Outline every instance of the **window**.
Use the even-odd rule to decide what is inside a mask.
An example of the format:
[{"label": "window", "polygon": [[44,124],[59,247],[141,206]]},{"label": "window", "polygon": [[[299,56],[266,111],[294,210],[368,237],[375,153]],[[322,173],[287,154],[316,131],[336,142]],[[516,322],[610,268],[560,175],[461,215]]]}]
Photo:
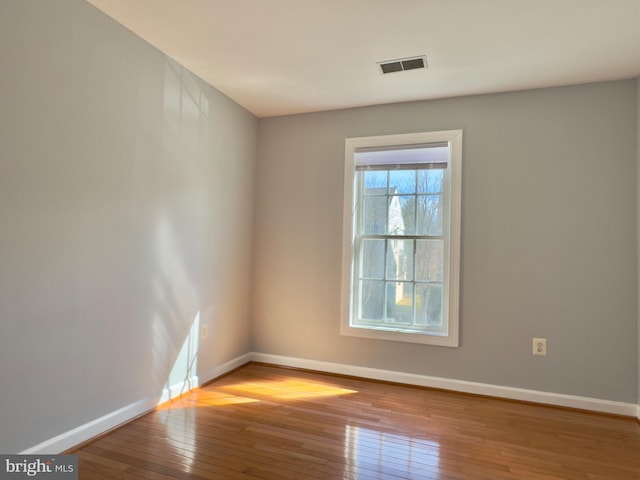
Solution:
[{"label": "window", "polygon": [[344,214],[342,334],[348,335],[449,346],[458,346],[459,260],[462,130],[346,139],[345,153],[345,197]]}]

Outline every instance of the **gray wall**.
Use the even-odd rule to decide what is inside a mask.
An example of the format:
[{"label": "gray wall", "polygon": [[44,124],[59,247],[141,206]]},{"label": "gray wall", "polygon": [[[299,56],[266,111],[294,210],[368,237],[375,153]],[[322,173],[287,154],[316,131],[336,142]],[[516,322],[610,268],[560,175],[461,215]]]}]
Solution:
[{"label": "gray wall", "polygon": [[[258,123],[256,118],[82,0],[1,0],[0,5],[0,355],[0,452],[11,453],[23,450],[136,401],[156,395],[164,388],[196,373],[205,375],[223,362],[250,351],[249,291],[254,165]],[[190,328],[198,320],[209,327],[208,340],[201,340],[197,359],[179,353],[186,339],[197,347],[197,331]]]},{"label": "gray wall", "polygon": [[[590,85],[392,105],[274,118],[261,120],[258,151],[253,314],[253,349],[259,352],[620,401],[637,402],[636,229],[636,81],[623,81]],[[463,128],[463,175],[461,310],[461,345],[458,349],[339,336],[342,207],[344,139],[348,137]],[[547,337],[549,354],[545,357],[532,356],[533,336]]]}]

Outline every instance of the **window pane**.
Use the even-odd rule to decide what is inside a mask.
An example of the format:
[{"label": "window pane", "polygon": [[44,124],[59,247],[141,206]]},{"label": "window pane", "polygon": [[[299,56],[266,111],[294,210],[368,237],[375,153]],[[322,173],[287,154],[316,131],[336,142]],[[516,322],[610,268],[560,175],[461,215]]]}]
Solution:
[{"label": "window pane", "polygon": [[[413,195],[407,195],[405,196],[398,196],[390,197],[389,218],[389,224],[390,230],[389,234],[404,235],[411,235],[415,234],[415,211],[416,197]],[[391,230],[392,226],[394,226],[395,230]]]},{"label": "window pane", "polygon": [[360,283],[361,306],[360,317],[364,320],[382,321],[384,317],[383,313],[384,307],[384,282],[380,281],[363,280]]},{"label": "window pane", "polygon": [[387,280],[413,280],[413,240],[390,240],[388,244],[387,253]]},{"label": "window pane", "polygon": [[442,185],[444,169],[426,169],[418,171],[418,193],[440,193],[442,190]]},{"label": "window pane", "polygon": [[413,319],[413,284],[406,282],[391,282],[387,284],[387,321],[393,323],[411,324]]},{"label": "window pane", "polygon": [[381,189],[386,192],[387,188],[387,171],[373,170],[375,171],[364,171],[364,180],[365,194],[368,194],[367,190],[374,189]]},{"label": "window pane", "polygon": [[418,195],[417,218],[417,235],[443,235],[443,230],[442,220],[443,218],[443,208],[441,195]]},{"label": "window pane", "polygon": [[431,327],[438,327],[439,330],[445,328],[442,321],[442,299],[443,297],[441,284],[416,284],[416,324]]},{"label": "window pane", "polygon": [[417,240],[415,260],[416,268],[416,281],[443,282],[444,243],[444,240]]},{"label": "window pane", "polygon": [[384,234],[386,230],[386,216],[387,212],[386,208],[387,196],[376,196],[372,197],[364,197],[363,228],[363,234]]},{"label": "window pane", "polygon": [[389,193],[392,194],[396,193],[401,194],[413,194],[416,190],[416,170],[391,170],[389,174]]},{"label": "window pane", "polygon": [[392,197],[388,197],[389,206],[388,213],[388,234],[393,235],[399,235],[404,234],[405,230],[402,207],[399,197],[395,196],[390,196]]},{"label": "window pane", "polygon": [[361,276],[365,278],[384,280],[385,264],[385,240],[379,240],[363,239],[361,249]]}]

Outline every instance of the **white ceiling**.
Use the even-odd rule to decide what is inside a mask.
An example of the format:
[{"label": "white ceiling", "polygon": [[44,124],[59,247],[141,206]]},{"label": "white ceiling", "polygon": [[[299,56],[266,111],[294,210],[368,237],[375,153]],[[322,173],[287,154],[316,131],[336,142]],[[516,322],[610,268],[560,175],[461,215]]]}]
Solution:
[{"label": "white ceiling", "polygon": [[[87,0],[259,117],[264,117],[350,107],[640,77],[640,0]],[[425,54],[429,69],[381,75],[376,62]]]}]

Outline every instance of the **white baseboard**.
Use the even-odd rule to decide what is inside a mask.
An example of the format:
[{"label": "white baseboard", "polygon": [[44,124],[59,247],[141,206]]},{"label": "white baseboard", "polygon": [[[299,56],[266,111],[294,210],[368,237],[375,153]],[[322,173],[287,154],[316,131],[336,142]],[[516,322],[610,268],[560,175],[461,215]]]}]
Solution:
[{"label": "white baseboard", "polygon": [[200,385],[198,376],[193,376],[193,377],[186,379],[183,381],[173,385],[169,386],[165,386],[161,392],[160,399],[155,403],[158,405],[165,402],[184,394]]},{"label": "white baseboard", "polygon": [[156,394],[125,406],[117,410],[54,437],[19,453],[21,454],[58,454],[101,434],[138,416],[152,409],[157,406],[162,393]]},{"label": "white baseboard", "polygon": [[19,453],[21,454],[57,454],[72,448],[131,420],[153,409],[158,405],[183,394],[250,361],[252,354],[246,354],[229,361],[213,369],[166,388],[161,391],[77,427],[38,444]]},{"label": "white baseboard", "polygon": [[253,352],[235,358],[206,372],[164,389],[158,393],[137,401],[20,452],[20,454],[56,454],[70,449],[151,410],[161,403],[175,397],[225,374],[251,361],[359,377],[462,392],[594,411],[640,418],[640,405],[629,403],[524,389],[422,375],[299,358]]},{"label": "white baseboard", "polygon": [[231,360],[208,371],[201,373],[199,377],[200,379],[200,385],[204,384],[229,372],[253,360],[253,353],[248,353],[241,356],[235,358]]},{"label": "white baseboard", "polygon": [[255,352],[250,356],[253,361],[326,372],[405,384],[421,386],[496,397],[592,411],[640,418],[640,407],[636,404],[600,399],[532,390],[438,377],[428,376],[335,363],[260,353]]}]

